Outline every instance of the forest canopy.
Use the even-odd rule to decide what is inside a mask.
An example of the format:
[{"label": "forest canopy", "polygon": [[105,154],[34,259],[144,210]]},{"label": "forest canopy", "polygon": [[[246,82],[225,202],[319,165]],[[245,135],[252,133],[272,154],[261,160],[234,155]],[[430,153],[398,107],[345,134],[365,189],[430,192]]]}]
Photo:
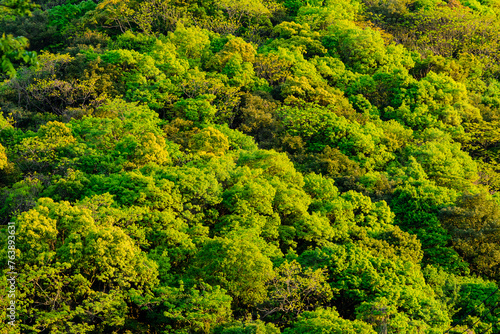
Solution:
[{"label": "forest canopy", "polygon": [[[375,333],[498,333],[500,329],[500,195],[500,2],[495,0],[239,0],[49,0],[0,0],[0,260],[5,277],[10,277],[8,237],[15,226],[16,324],[8,323],[8,292],[0,294],[1,333],[210,333],[214,334]],[[3,278],[0,291],[9,291],[10,284]]]}]

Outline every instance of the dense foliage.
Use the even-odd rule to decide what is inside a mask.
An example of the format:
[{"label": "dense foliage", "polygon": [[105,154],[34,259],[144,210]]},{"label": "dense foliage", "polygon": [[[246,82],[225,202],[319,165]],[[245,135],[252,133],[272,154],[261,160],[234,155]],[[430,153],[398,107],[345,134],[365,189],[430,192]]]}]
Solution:
[{"label": "dense foliage", "polygon": [[[500,281],[500,2],[495,0],[237,0],[49,0],[0,0],[0,108],[0,238],[7,242],[7,222],[16,222],[17,330],[23,333],[268,333],[444,333],[499,333]],[[2,293],[0,313],[5,320],[8,298]],[[7,247],[1,246],[0,263],[7,262]],[[13,328],[4,321],[0,331],[7,333]],[[1,291],[7,289],[7,280],[0,280]]]}]

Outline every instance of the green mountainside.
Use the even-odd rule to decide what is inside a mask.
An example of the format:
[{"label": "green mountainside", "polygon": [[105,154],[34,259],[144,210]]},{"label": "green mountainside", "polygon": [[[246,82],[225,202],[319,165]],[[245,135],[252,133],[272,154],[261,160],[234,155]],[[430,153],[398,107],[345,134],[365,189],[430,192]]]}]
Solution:
[{"label": "green mountainside", "polygon": [[[16,326],[8,322],[9,282],[0,279],[0,333],[211,333],[215,334],[398,333],[500,333],[500,73],[500,0],[65,0],[0,0],[0,262],[4,275],[16,270]],[[15,226],[15,265],[10,269],[8,246],[9,226]]]}]

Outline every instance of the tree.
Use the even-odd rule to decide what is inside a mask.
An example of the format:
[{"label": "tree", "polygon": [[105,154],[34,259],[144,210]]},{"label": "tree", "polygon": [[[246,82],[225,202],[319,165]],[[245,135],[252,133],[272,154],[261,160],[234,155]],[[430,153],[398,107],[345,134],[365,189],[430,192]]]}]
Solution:
[{"label": "tree", "polygon": [[285,323],[294,319],[303,312],[308,310],[312,310],[319,306],[328,302],[332,295],[330,286],[326,283],[327,279],[325,276],[326,270],[317,269],[313,271],[311,268],[304,268],[296,261],[289,262],[285,261],[280,267],[276,269],[276,276],[268,282],[269,290],[268,298],[264,304],[258,307],[264,318],[272,319],[276,322],[281,323]]},{"label": "tree", "polygon": [[419,162],[430,179],[435,181],[437,185],[446,186],[450,188],[456,187],[459,189],[464,187],[477,179],[477,163],[465,152],[461,150],[461,145],[452,141],[444,136],[439,136],[443,133],[438,130],[425,130],[422,135],[428,138],[425,142],[416,147],[412,145],[407,147],[410,155],[414,156],[417,162]]},{"label": "tree", "polygon": [[253,306],[260,304],[265,300],[267,294],[266,287],[267,281],[273,277],[274,273],[270,259],[266,256],[265,251],[262,247],[265,243],[250,230],[239,230],[238,233],[233,233],[225,237],[217,237],[212,240],[208,240],[197,255],[191,268],[192,275],[212,285],[220,285],[227,290],[232,297],[236,307]]},{"label": "tree", "polygon": [[11,77],[14,77],[17,72],[13,64],[17,61],[22,61],[27,64],[36,64],[36,53],[32,51],[27,51],[29,44],[27,38],[21,36],[15,37],[12,35],[5,35],[5,32],[0,39],[0,54],[1,68],[3,73],[5,73]]},{"label": "tree", "polygon": [[374,334],[375,332],[370,325],[359,320],[352,321],[341,318],[336,310],[326,308],[328,309],[321,309],[314,311],[309,311],[299,315],[297,319],[290,328],[285,329],[284,334],[312,333],[317,334],[321,333],[336,334],[346,333],[350,334],[361,333]]},{"label": "tree", "polygon": [[[21,36],[14,37],[13,35],[3,33],[0,39],[0,64],[2,72],[7,74],[11,77],[15,76],[16,72],[13,62],[21,60],[28,64],[36,64],[36,52],[31,52],[26,50],[29,44],[27,39],[25,37]],[[29,0],[2,0],[0,3],[0,18],[5,20],[5,17],[14,16],[31,15],[30,11],[33,7]]]},{"label": "tree", "polygon": [[[23,301],[17,310],[22,323],[19,325],[26,331],[38,331],[45,328],[57,333],[72,331],[83,333],[106,328],[119,328],[125,326],[127,315],[131,309],[138,306],[131,301],[131,294],[144,295],[150,293],[152,287],[157,283],[157,264],[147,259],[145,255],[120,228],[93,219],[89,210],[64,202],[56,203],[49,198],[39,200],[34,208],[21,214],[16,218],[18,250],[17,259],[19,295]],[[2,251],[2,258],[6,258],[7,253]]]},{"label": "tree", "polygon": [[424,253],[423,263],[429,263],[437,266],[441,266],[452,272],[459,273],[463,271],[467,272],[468,264],[460,259],[459,255],[450,245],[451,237],[448,231],[443,225],[440,219],[440,210],[453,204],[458,196],[457,192],[453,190],[438,186],[428,181],[421,180],[419,181],[409,182],[396,188],[391,204],[392,209],[396,215],[395,221],[403,230],[417,235],[422,244],[422,249]]},{"label": "tree", "polygon": [[218,328],[213,332],[216,334],[251,334],[255,333],[264,334],[277,334],[282,333],[277,327],[270,323],[266,323],[257,319],[256,321],[238,322],[234,322],[228,323]]},{"label": "tree", "polygon": [[205,283],[201,283],[188,289],[181,280],[179,288],[171,287],[165,287],[159,288],[156,292],[156,297],[152,302],[159,305],[154,307],[154,311],[159,313],[158,319],[155,319],[155,325],[159,328],[169,331],[197,333],[211,333],[214,328],[231,320],[232,316],[231,304],[232,298],[226,294],[226,290],[222,289],[218,286],[213,287]]},{"label": "tree", "polygon": [[500,261],[498,248],[500,209],[497,203],[487,194],[483,192],[478,194],[469,194],[465,193],[459,198],[455,207],[442,208],[441,215],[444,225],[450,232],[454,248],[462,255],[464,259],[471,264],[471,270],[485,276],[496,279],[500,273],[500,269],[499,265]]},{"label": "tree", "polygon": [[[300,262],[318,269],[326,264],[333,294],[333,303],[344,318],[351,318],[356,314],[366,321],[374,315],[372,307],[380,308],[377,304],[385,304],[389,315],[391,312],[398,313],[388,321],[388,326],[393,328],[392,332],[396,333],[400,330],[437,329],[445,330],[450,321],[449,315],[440,309],[445,306],[435,298],[433,290],[427,285],[417,264],[405,261],[398,257],[391,259],[381,254],[369,251],[354,242],[340,244],[334,244],[321,248],[304,252],[299,258]],[[423,308],[427,312],[422,312]]]}]

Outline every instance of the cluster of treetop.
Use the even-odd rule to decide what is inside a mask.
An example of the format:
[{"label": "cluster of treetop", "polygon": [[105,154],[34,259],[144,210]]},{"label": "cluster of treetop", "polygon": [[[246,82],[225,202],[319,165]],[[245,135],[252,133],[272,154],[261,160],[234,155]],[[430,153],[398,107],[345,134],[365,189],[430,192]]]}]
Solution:
[{"label": "cluster of treetop", "polygon": [[[26,333],[210,333],[214,334],[377,333],[499,333],[500,280],[500,37],[500,0],[57,0],[0,0],[0,240],[7,242],[7,222],[16,222],[16,330]],[[7,319],[7,297],[0,295],[0,318]],[[0,263],[7,263],[7,247],[0,247]],[[13,330],[8,323],[0,323],[2,334]],[[0,280],[0,290],[7,288],[7,280]]]}]

